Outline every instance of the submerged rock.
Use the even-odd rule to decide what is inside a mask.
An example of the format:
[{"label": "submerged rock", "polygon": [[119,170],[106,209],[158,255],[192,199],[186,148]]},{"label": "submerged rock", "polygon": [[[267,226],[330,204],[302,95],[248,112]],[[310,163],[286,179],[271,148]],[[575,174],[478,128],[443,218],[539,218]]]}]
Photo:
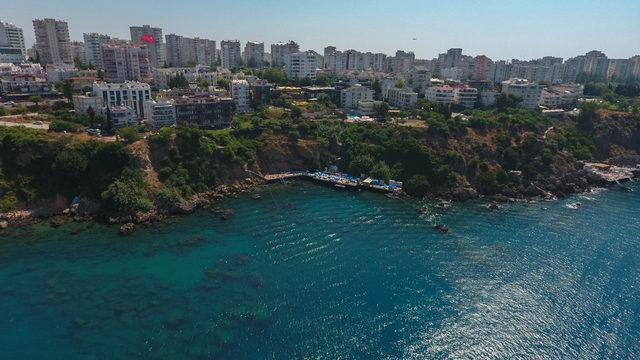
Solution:
[{"label": "submerged rock", "polygon": [[8,221],[4,220],[0,220],[0,229],[4,229],[8,228],[9,224]]},{"label": "submerged rock", "polygon": [[119,232],[122,235],[129,235],[135,231],[135,225],[132,223],[126,223],[120,227]]}]

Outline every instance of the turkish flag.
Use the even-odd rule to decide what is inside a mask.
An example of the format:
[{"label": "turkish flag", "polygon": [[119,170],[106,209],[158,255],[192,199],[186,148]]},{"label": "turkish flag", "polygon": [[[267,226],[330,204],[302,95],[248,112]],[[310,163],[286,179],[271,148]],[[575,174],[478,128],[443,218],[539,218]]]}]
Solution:
[{"label": "turkish flag", "polygon": [[140,39],[141,42],[145,42],[150,44],[154,44],[155,42],[153,34],[145,34],[141,36]]}]

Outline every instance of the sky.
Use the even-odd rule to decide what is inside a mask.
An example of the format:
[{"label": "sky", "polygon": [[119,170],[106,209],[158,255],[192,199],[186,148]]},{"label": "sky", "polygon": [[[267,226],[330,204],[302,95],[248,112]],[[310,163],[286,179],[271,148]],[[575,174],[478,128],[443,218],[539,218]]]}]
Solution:
[{"label": "sky", "polygon": [[164,35],[172,33],[185,36],[195,36],[217,40],[263,41],[267,52],[272,42],[296,40],[303,50],[315,50],[321,53],[325,46],[332,45],[341,50],[352,49],[392,54],[399,49],[414,51],[418,58],[431,59],[450,48],[461,47],[466,55],[486,55],[494,59],[531,59],[549,55],[567,58],[595,49],[603,51],[611,58],[626,58],[640,54],[640,0],[438,0],[183,0],[179,1],[125,0],[98,1],[86,0],[0,0],[0,20],[14,23],[24,29],[27,47],[34,42],[32,19],[48,17],[68,21],[71,40],[82,40],[83,32],[98,32],[129,40],[129,26],[148,24],[162,28]]}]

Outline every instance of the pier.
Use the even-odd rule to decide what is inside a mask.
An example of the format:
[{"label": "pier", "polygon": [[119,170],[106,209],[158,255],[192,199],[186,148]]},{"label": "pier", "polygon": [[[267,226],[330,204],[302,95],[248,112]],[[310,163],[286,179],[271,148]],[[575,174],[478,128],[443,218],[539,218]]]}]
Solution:
[{"label": "pier", "polygon": [[318,171],[313,172],[307,171],[292,171],[283,173],[262,175],[262,178],[268,182],[274,182],[283,181],[291,179],[301,178],[310,180],[344,189],[355,190],[359,190],[363,189],[389,193],[398,193],[402,192],[402,183],[390,179],[388,183],[382,180],[367,178],[363,180],[344,173],[333,173]]}]

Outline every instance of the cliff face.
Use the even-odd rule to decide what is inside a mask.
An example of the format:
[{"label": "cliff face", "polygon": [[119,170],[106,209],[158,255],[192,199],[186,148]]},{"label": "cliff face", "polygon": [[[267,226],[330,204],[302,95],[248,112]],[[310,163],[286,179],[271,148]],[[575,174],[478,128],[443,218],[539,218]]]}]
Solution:
[{"label": "cliff face", "polygon": [[599,119],[596,123],[594,129],[594,139],[596,146],[596,159],[603,161],[608,161],[622,165],[634,166],[640,163],[640,115],[636,114],[601,111],[599,114]]},{"label": "cliff face", "polygon": [[264,146],[257,150],[257,164],[259,169],[263,174],[284,172],[291,170],[297,170],[312,169],[321,166],[321,161],[324,155],[327,151],[319,142],[312,140],[292,140],[284,135],[272,134],[264,139]]}]

